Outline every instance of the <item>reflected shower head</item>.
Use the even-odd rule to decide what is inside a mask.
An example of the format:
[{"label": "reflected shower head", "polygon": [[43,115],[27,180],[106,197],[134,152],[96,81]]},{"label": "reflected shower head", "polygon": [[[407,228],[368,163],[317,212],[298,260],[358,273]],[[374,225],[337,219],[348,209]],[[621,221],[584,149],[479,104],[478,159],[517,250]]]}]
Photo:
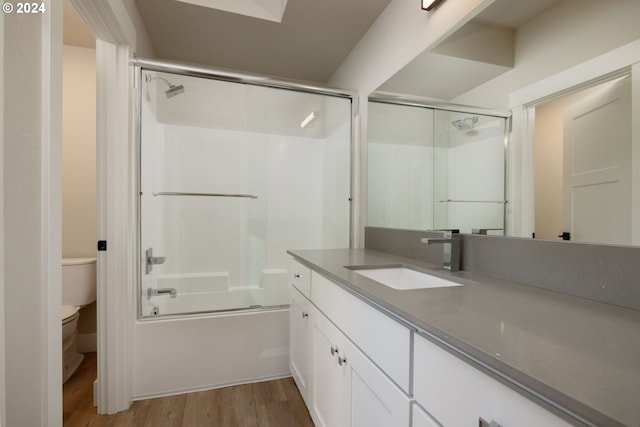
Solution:
[{"label": "reflected shower head", "polygon": [[478,116],[474,116],[470,117],[465,117],[467,118],[452,121],[451,124],[457,129],[461,131],[467,131],[473,129],[473,128],[478,121]]},{"label": "reflected shower head", "polygon": [[183,85],[174,85],[167,80],[163,78],[159,77],[153,77],[147,73],[145,78],[148,83],[154,80],[159,80],[165,83],[169,88],[165,92],[166,98],[171,98],[184,92],[185,90]]}]

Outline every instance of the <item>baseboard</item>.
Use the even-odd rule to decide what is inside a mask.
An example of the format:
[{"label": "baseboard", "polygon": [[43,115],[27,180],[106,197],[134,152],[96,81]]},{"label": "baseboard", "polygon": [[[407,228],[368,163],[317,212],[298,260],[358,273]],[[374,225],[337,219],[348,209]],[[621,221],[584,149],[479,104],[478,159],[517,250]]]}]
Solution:
[{"label": "baseboard", "polygon": [[77,337],[77,348],[80,353],[97,352],[97,333],[90,333],[88,334],[79,334]]},{"label": "baseboard", "polygon": [[234,386],[269,381],[292,377],[290,371],[285,373],[269,376],[256,378],[237,381],[213,385],[200,387],[189,388],[159,393],[153,393],[144,395],[134,396],[132,400],[137,401],[155,398],[165,397],[188,393],[192,393],[217,389]]}]

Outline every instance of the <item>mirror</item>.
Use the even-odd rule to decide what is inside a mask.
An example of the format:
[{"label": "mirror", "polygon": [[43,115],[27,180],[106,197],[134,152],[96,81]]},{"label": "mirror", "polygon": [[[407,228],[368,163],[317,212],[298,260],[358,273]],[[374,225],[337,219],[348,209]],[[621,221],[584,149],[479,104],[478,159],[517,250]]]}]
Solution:
[{"label": "mirror", "polygon": [[[640,4],[624,0],[614,10],[596,2],[589,2],[589,12],[568,0],[532,2],[497,0],[475,18],[438,45],[418,56],[378,88],[387,95],[415,100],[437,97],[439,102],[484,106],[523,113],[514,119],[512,141],[515,150],[512,154],[507,187],[510,199],[507,204],[506,235],[558,240],[569,237],[571,241],[640,246],[640,192],[630,190],[640,188],[640,159],[633,161],[640,149],[640,76],[640,29],[624,17],[640,12]],[[573,106],[579,99],[590,98],[601,106]],[[491,38],[507,41],[511,33],[513,44],[492,42]],[[578,141],[573,148],[563,146],[566,140]],[[498,53],[512,51],[511,64],[508,57]],[[425,198],[435,204],[435,194]],[[539,97],[532,96],[532,88],[537,89]],[[575,88],[587,90],[579,95]],[[563,159],[567,160],[569,167],[564,168]],[[576,129],[567,129],[566,122]],[[614,141],[622,146],[611,147]]]},{"label": "mirror", "polygon": [[583,242],[631,245],[632,239],[632,167],[631,75],[627,75],[530,107],[535,113],[534,137],[535,165],[535,237],[545,239],[561,239]]},{"label": "mirror", "polygon": [[392,103],[370,99],[368,106],[368,191],[367,222],[369,226],[411,229],[459,229],[462,233],[505,234],[505,160],[506,118],[469,112],[448,110],[412,104]]}]

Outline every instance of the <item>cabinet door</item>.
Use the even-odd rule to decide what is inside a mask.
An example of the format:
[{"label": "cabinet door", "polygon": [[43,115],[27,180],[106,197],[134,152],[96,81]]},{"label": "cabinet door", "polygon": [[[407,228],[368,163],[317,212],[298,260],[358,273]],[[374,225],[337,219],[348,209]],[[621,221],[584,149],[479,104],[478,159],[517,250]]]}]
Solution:
[{"label": "cabinet door", "polygon": [[408,427],[410,422],[410,400],[400,388],[396,385],[361,352],[353,344],[349,343],[345,346],[345,350],[348,354],[345,366],[348,371],[348,379],[350,383],[350,414],[349,427],[355,427]]},{"label": "cabinet door", "polygon": [[314,309],[313,326],[313,376],[311,396],[312,403],[310,411],[316,427],[340,427],[347,426],[348,421],[349,385],[346,369],[342,369],[338,362],[338,358],[349,358],[346,354],[342,336],[335,326],[318,311]]},{"label": "cabinet door", "polygon": [[310,369],[312,361],[312,343],[311,312],[311,303],[297,290],[291,286],[290,289],[290,351],[289,364],[290,370],[304,400],[309,406],[309,382],[311,378],[311,374]]},{"label": "cabinet door", "polygon": [[439,427],[441,426],[418,405],[414,403],[412,407],[412,422],[411,427]]},{"label": "cabinet door", "polygon": [[311,411],[317,426],[336,427],[409,427],[410,402],[408,397],[320,312],[316,310],[314,321],[314,357],[313,406]]}]

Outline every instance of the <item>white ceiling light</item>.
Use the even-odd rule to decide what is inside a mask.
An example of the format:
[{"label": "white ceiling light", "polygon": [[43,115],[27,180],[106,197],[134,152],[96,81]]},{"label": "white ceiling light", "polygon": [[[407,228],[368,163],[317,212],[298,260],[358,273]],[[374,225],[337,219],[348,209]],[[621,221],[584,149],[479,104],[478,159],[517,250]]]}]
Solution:
[{"label": "white ceiling light", "polygon": [[421,0],[421,9],[429,11],[433,9],[441,0]]},{"label": "white ceiling light", "polygon": [[182,2],[225,11],[271,21],[277,22],[281,22],[287,4],[287,0],[176,0]]},{"label": "white ceiling light", "polygon": [[303,128],[304,128],[310,124],[316,117],[316,112],[312,112],[300,123],[300,127]]}]

